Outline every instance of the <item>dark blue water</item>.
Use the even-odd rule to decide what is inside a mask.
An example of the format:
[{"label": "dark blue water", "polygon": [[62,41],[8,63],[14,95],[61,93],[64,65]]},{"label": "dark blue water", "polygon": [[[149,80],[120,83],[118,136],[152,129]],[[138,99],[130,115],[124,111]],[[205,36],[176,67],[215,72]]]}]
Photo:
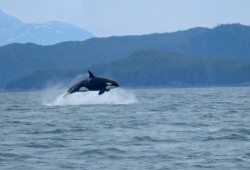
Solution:
[{"label": "dark blue water", "polygon": [[66,99],[62,99],[63,91],[56,89],[50,89],[40,92],[0,93],[0,169],[40,169],[44,170],[59,169],[97,169],[118,170],[187,169],[250,169],[250,88],[185,88],[181,89],[117,89],[98,97],[98,93],[87,93],[73,95]]}]

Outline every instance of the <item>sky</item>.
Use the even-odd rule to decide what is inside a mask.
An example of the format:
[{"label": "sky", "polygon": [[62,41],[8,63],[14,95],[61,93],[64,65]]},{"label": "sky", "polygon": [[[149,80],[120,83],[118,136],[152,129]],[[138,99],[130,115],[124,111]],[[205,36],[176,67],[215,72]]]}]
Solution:
[{"label": "sky", "polygon": [[26,23],[44,23],[57,20],[58,21],[69,22],[90,32],[97,37],[103,37],[129,35],[139,35],[155,33],[173,32],[180,30],[184,30],[195,27],[207,27],[212,28],[221,24],[240,23],[246,25],[250,25],[250,0],[0,0],[0,9],[7,14],[15,17]]}]

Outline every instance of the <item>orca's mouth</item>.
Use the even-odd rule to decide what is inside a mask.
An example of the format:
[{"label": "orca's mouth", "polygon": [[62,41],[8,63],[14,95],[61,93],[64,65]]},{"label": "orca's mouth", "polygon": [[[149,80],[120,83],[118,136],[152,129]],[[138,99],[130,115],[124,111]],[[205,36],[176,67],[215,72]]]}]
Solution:
[{"label": "orca's mouth", "polygon": [[114,86],[119,87],[119,85],[120,84],[117,83],[113,84]]}]

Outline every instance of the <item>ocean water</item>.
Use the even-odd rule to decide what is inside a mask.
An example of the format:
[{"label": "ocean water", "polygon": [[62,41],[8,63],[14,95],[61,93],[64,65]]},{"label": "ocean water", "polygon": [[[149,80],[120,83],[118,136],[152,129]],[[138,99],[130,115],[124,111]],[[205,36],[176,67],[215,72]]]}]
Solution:
[{"label": "ocean water", "polygon": [[115,89],[99,97],[97,92],[79,93],[63,98],[65,89],[52,88],[42,91],[36,92],[0,93],[0,169],[27,170],[33,169],[38,170],[74,169],[93,170],[135,170],[210,169],[227,170],[250,169],[250,87],[243,87],[228,88],[191,88],[157,89]]}]

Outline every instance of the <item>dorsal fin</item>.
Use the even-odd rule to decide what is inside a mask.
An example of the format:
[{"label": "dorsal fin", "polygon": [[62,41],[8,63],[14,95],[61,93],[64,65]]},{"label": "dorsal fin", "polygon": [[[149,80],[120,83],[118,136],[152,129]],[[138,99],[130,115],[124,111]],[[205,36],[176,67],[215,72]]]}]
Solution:
[{"label": "dorsal fin", "polygon": [[89,78],[94,78],[95,77],[92,72],[88,71],[89,75]]}]

